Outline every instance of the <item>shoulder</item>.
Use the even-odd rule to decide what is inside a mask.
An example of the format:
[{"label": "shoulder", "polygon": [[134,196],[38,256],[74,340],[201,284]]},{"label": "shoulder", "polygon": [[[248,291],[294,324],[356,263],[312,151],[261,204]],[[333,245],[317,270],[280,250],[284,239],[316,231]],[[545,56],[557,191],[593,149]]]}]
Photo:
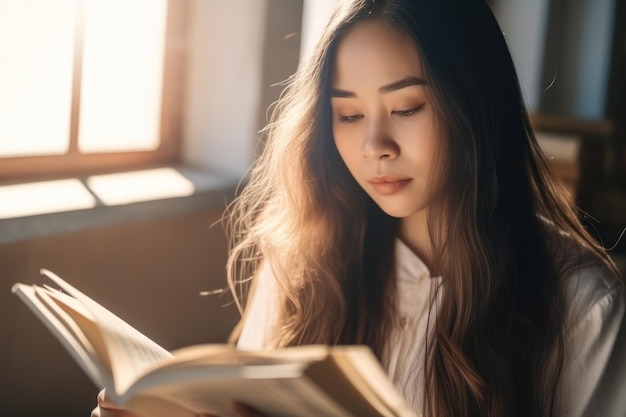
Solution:
[{"label": "shoulder", "polygon": [[571,270],[565,281],[566,295],[569,302],[569,308],[567,312],[566,357],[561,385],[560,400],[562,410],[567,410],[561,415],[574,416],[592,415],[611,416],[623,416],[623,411],[626,404],[622,391],[626,381],[626,316],[626,291],[622,281],[608,268],[599,261],[595,263],[587,263]]},{"label": "shoulder", "polygon": [[574,325],[584,317],[594,308],[604,305],[624,302],[625,294],[625,287],[623,281],[601,256],[588,247],[571,238],[565,233],[555,233],[550,240],[550,250],[554,265],[554,269],[566,309],[566,318],[570,325]]},{"label": "shoulder", "polygon": [[278,289],[275,276],[269,261],[263,261],[257,270],[253,279],[241,323],[241,330],[237,344],[237,347],[242,350],[260,350],[270,347],[275,329],[274,328],[278,307]]},{"label": "shoulder", "polygon": [[626,298],[625,288],[623,282],[611,269],[600,260],[591,259],[578,261],[568,266],[562,277],[564,294],[567,307],[567,314],[570,325],[574,325],[579,322],[594,309],[606,309],[604,316],[619,305],[623,306]]}]

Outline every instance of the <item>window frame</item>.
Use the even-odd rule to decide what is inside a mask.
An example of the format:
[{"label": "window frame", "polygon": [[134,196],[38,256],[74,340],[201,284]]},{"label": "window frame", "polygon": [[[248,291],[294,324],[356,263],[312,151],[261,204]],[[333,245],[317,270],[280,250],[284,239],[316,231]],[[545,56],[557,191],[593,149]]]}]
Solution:
[{"label": "window frame", "polygon": [[64,155],[0,156],[0,182],[10,182],[40,178],[57,178],[144,168],[179,163],[182,137],[182,111],[184,99],[184,76],[187,52],[188,23],[189,0],[168,0],[167,9],[162,96],[159,145],[155,150],[143,151],[129,151],[98,153],[80,153],[78,146],[78,136],[83,44],[82,46],[83,32],[84,1],[78,1],[77,6],[74,33],[73,72],[69,148]]}]

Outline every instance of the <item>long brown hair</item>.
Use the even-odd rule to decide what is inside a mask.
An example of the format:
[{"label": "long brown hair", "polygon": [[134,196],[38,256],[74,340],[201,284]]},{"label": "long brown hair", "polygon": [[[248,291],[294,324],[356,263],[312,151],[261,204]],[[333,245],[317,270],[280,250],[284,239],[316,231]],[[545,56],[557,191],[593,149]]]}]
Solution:
[{"label": "long brown hair", "polygon": [[[310,58],[292,78],[276,108],[263,151],[251,172],[249,182],[230,209],[231,250],[228,265],[230,287],[245,300],[245,288],[262,261],[270,262],[281,296],[281,307],[273,342],[276,347],[312,343],[367,344],[381,357],[395,317],[394,244],[400,222],[382,212],[354,181],[341,159],[333,142],[329,93],[336,46],[350,29],[364,20],[384,20],[412,40],[422,60],[445,145],[436,197],[429,208],[429,227],[433,248],[431,272],[442,278],[431,297],[433,318],[427,337],[424,413],[432,417],[481,416],[551,416],[565,353],[566,311],[562,278],[584,263],[603,263],[616,271],[608,256],[581,225],[534,137],[521,96],[518,80],[501,30],[484,0],[357,0],[340,2]],[[556,252],[566,239],[584,255],[571,262]]]}]

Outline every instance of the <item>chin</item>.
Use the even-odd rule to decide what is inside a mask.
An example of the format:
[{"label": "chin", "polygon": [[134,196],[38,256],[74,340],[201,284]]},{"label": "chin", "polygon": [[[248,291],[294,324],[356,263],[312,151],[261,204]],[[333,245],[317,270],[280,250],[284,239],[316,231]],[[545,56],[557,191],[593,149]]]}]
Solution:
[{"label": "chin", "polygon": [[395,218],[401,219],[409,217],[423,210],[421,208],[399,207],[389,207],[384,205],[378,204],[379,208],[385,212],[388,215]]}]

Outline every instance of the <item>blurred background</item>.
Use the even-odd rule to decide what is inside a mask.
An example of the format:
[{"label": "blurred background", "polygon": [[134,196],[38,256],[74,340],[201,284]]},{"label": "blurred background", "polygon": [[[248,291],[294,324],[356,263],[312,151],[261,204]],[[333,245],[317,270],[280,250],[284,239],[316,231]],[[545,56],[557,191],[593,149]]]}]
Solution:
[{"label": "blurred background", "polygon": [[[334,0],[0,0],[0,289],[0,416],[87,416],[94,406],[97,390],[33,314],[9,291],[14,282],[41,283],[39,268],[49,268],[170,350],[196,343],[224,342],[238,318],[229,293],[219,293],[225,285],[226,239],[219,219],[253,160],[270,105],[279,97],[284,82],[296,69],[300,58],[308,55]],[[535,129],[558,174],[584,212],[587,223],[623,268],[626,245],[618,239],[626,223],[626,1],[611,0],[491,0],[490,4],[499,20],[514,58]]]}]

